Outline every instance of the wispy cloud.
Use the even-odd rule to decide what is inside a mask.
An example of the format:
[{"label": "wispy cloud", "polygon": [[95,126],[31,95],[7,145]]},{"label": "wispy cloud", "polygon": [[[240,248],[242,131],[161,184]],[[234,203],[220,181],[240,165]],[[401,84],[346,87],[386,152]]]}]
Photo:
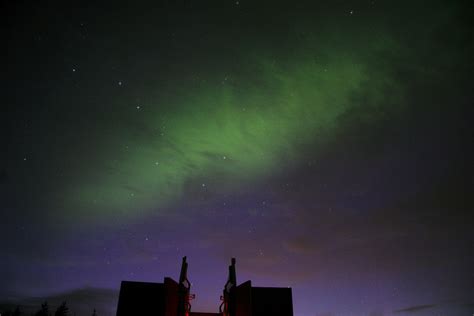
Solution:
[{"label": "wispy cloud", "polygon": [[393,311],[396,313],[416,313],[420,311],[433,308],[437,306],[436,304],[427,304],[423,305],[417,305],[404,308]]}]

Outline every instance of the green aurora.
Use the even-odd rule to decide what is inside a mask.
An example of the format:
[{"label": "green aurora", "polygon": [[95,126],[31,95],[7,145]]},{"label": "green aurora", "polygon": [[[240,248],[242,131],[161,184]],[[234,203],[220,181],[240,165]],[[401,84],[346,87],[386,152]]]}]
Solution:
[{"label": "green aurora", "polygon": [[[355,27],[347,16],[335,22],[320,20],[316,26],[301,21],[288,31],[287,41],[282,43],[260,43],[258,37],[240,40],[237,60],[213,61],[213,55],[201,66],[195,59],[190,61],[191,67],[172,65],[177,73],[164,84],[144,76],[143,87],[133,93],[141,96],[139,101],[121,98],[121,94],[108,98],[114,109],[104,117],[89,146],[93,146],[95,155],[79,161],[73,168],[75,172],[64,181],[60,190],[54,190],[56,208],[73,210],[80,216],[87,215],[89,211],[94,214],[131,216],[152,211],[156,214],[165,214],[168,206],[181,199],[193,199],[200,190],[218,191],[223,194],[237,191],[299,163],[305,159],[318,159],[305,156],[303,148],[322,148],[335,139],[336,135],[346,129],[344,119],[347,115],[356,113],[360,120],[359,124],[376,125],[379,120],[401,113],[414,104],[402,101],[406,94],[402,73],[409,73],[415,81],[428,75],[434,83],[443,74],[433,72],[430,62],[436,60],[439,70],[459,53],[451,51],[444,56],[431,55],[429,43],[444,20],[433,14],[432,24],[426,23],[416,38],[406,38],[403,29],[395,31],[390,26],[393,21],[377,21],[379,28]],[[208,52],[213,48],[210,43],[203,51]],[[128,89],[126,83],[119,89]],[[226,67],[230,62],[234,67]]]},{"label": "green aurora", "polygon": [[[329,141],[337,128],[340,117],[350,110],[372,111],[374,119],[384,107],[402,97],[401,89],[393,79],[370,64],[370,55],[382,53],[376,41],[374,46],[368,41],[363,52],[365,59],[360,58],[356,54],[331,48],[326,52],[305,48],[300,56],[275,59],[248,57],[246,66],[239,73],[223,74],[220,80],[191,80],[175,95],[138,106],[127,105],[142,116],[137,123],[141,132],[138,137],[115,130],[96,149],[108,148],[81,167],[82,175],[74,184],[66,183],[65,206],[86,210],[100,210],[105,213],[123,214],[140,209],[144,211],[157,210],[177,199],[183,198],[183,191],[192,183],[196,190],[206,190],[212,181],[212,175],[219,174],[225,180],[217,185],[220,191],[233,190],[246,183],[252,183],[279,171],[280,167],[302,159],[300,149],[306,145],[320,146]],[[383,99],[383,95],[391,96],[390,103]],[[163,111],[163,103],[170,111]],[[364,104],[355,100],[364,99]]]}]

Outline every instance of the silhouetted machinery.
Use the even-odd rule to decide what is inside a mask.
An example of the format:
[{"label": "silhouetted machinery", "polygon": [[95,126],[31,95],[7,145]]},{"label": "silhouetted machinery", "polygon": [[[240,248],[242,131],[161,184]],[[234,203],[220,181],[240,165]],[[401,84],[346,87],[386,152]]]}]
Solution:
[{"label": "silhouetted machinery", "polygon": [[228,278],[223,291],[222,302],[219,308],[219,313],[209,313],[191,312],[191,306],[190,302],[195,296],[189,293],[191,285],[187,277],[187,269],[188,265],[184,256],[178,283],[169,277],[164,277],[164,283],[158,283],[123,281],[122,280],[116,316],[224,316],[293,316],[292,295],[291,288],[252,287],[250,280],[237,286],[235,263],[235,258],[232,258]]}]

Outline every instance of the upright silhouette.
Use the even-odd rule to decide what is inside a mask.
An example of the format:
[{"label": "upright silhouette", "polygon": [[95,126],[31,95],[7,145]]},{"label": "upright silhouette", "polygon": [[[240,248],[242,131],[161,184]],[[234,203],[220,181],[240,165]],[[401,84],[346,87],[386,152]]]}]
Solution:
[{"label": "upright silhouette", "polygon": [[237,286],[236,267],[236,260],[232,257],[228,278],[223,291],[222,302],[217,313],[210,313],[192,312],[190,301],[195,296],[189,293],[191,285],[187,276],[188,265],[185,257],[183,257],[179,279],[179,283],[166,276],[163,283],[158,283],[127,281],[122,280],[116,316],[152,315],[157,316],[269,316],[293,316],[292,295],[291,288],[253,287],[250,280]]}]

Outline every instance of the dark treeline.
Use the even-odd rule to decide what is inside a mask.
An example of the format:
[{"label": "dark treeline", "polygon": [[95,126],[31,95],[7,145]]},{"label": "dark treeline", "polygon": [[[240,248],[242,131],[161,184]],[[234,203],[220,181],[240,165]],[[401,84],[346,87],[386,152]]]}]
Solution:
[{"label": "dark treeline", "polygon": [[[0,316],[75,316],[75,313],[70,312],[65,300],[56,310],[54,313],[50,312],[49,306],[47,302],[43,303],[38,311],[34,313],[27,314],[22,312],[20,306],[18,306],[12,311],[10,310],[0,313]],[[94,316],[99,316],[94,308],[91,315]]]}]

